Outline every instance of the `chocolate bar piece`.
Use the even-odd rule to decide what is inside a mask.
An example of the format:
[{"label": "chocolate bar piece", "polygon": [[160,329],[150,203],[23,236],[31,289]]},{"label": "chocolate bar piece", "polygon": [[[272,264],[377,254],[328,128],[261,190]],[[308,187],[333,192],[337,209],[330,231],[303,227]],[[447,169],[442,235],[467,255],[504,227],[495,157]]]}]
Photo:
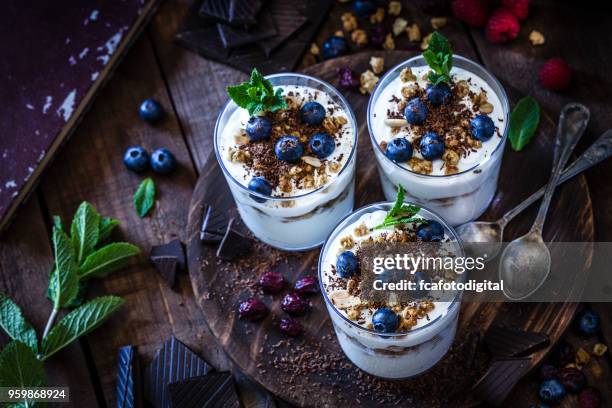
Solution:
[{"label": "chocolate bar piece", "polygon": [[232,25],[253,25],[257,23],[257,15],[263,3],[259,0],[204,0],[200,8],[199,13],[203,18]]},{"label": "chocolate bar piece", "polygon": [[249,28],[241,27],[234,27],[218,23],[217,26],[221,40],[225,48],[234,48],[250,44],[275,36],[277,32],[274,21],[270,13],[266,12],[261,14],[259,22],[255,25]]},{"label": "chocolate bar piece", "polygon": [[176,281],[177,261],[176,257],[172,256],[158,256],[151,260],[152,264],[167,284],[171,289],[175,287]]},{"label": "chocolate bar piece", "polygon": [[249,253],[252,247],[252,240],[238,231],[232,226],[236,221],[232,218],[229,222],[224,236],[218,248],[216,255],[223,260],[230,261],[238,257],[243,256]]},{"label": "chocolate bar piece", "polygon": [[225,211],[219,211],[214,209],[212,205],[206,204],[205,203],[203,211],[203,220],[200,232],[200,241],[208,243],[215,243],[220,242],[224,235],[229,221]]},{"label": "chocolate bar piece", "polygon": [[140,384],[140,367],[138,355],[134,346],[126,346],[119,349],[119,361],[117,379],[116,395],[118,408],[138,408],[142,407],[142,400]]},{"label": "chocolate bar piece", "polygon": [[268,7],[269,11],[272,16],[275,23],[278,34],[274,37],[257,42],[259,46],[263,51],[268,58],[274,50],[282,44],[305,24],[308,20],[292,3],[284,1],[275,0],[270,2]]},{"label": "chocolate bar piece", "polygon": [[157,257],[174,257],[176,260],[178,268],[185,271],[186,263],[185,254],[183,245],[179,239],[175,239],[165,244],[151,247],[150,256],[150,260],[153,261]]},{"label": "chocolate bar piece", "polygon": [[239,408],[240,404],[231,372],[215,372],[202,376],[193,378],[179,382],[170,384],[169,389],[173,408],[199,408],[210,407]]},{"label": "chocolate bar piece", "polygon": [[549,345],[550,341],[546,334],[535,332],[529,332],[517,329],[502,327],[497,324],[489,328],[485,336],[485,342],[490,352],[495,355],[503,357],[519,357],[528,355]]},{"label": "chocolate bar piece", "polygon": [[486,402],[494,406],[500,406],[504,401],[512,389],[521,378],[526,374],[529,369],[531,358],[512,358],[496,360],[474,387],[474,395],[481,401]]},{"label": "chocolate bar piece", "polygon": [[171,337],[156,354],[153,360],[146,368],[144,378],[144,394],[146,399],[157,408],[170,408],[171,406],[168,388],[169,384],[204,375],[211,371],[211,367],[207,363],[174,337]]}]

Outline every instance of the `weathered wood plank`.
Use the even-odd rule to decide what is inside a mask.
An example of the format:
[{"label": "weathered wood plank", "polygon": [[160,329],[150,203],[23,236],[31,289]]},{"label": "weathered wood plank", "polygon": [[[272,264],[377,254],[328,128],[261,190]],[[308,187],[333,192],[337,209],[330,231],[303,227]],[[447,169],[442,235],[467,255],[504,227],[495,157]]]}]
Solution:
[{"label": "weathered wood plank", "polygon": [[[0,241],[0,290],[15,301],[21,308],[27,320],[34,326],[39,336],[42,334],[52,306],[46,297],[49,272],[53,263],[53,258],[48,233],[43,220],[43,215],[35,193],[21,209],[11,226],[5,233]],[[93,407],[98,406],[94,388],[80,343],[75,343],[52,358],[45,364],[49,386],[70,386],[71,406],[82,406]],[[0,333],[0,345],[6,344],[8,338],[4,333]]]}]

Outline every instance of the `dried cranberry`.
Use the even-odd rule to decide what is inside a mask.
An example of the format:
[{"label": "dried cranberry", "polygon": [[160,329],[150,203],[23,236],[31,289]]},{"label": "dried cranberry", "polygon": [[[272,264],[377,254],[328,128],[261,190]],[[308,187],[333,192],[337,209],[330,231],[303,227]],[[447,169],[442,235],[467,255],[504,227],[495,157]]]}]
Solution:
[{"label": "dried cranberry", "polygon": [[295,283],[294,287],[295,291],[302,295],[315,294],[319,291],[318,279],[313,276],[307,276],[300,279]]},{"label": "dried cranberry", "polygon": [[557,368],[550,364],[543,364],[540,368],[539,372],[539,376],[542,381],[547,380],[554,378],[557,378],[558,370]]},{"label": "dried cranberry", "polygon": [[348,67],[338,68],[337,72],[339,81],[339,85],[344,88],[351,89],[355,89],[359,87],[360,83],[358,74],[354,71]]},{"label": "dried cranberry", "polygon": [[383,26],[379,25],[376,25],[368,29],[368,35],[369,43],[375,46],[380,47],[384,43],[387,33]]},{"label": "dried cranberry", "polygon": [[240,318],[243,318],[251,321],[255,321],[265,317],[268,311],[264,303],[260,300],[252,297],[240,303],[238,310]]},{"label": "dried cranberry", "polygon": [[301,324],[296,320],[290,317],[286,317],[281,319],[279,325],[282,332],[292,337],[295,337],[299,335],[303,332],[303,328]]},{"label": "dried cranberry", "polygon": [[287,294],[282,300],[281,305],[282,310],[290,314],[295,315],[303,314],[310,308],[310,304],[296,292]]},{"label": "dried cranberry", "polygon": [[259,279],[259,284],[266,293],[276,293],[280,291],[283,287],[285,283],[283,276],[279,273],[275,272],[265,272]]},{"label": "dried cranberry", "polygon": [[575,358],[575,352],[573,347],[567,342],[563,341],[559,346],[555,355],[557,362],[557,366],[564,366],[570,363],[573,363]]},{"label": "dried cranberry", "polygon": [[583,389],[578,396],[579,404],[581,408],[598,408],[601,403],[601,395],[600,391],[592,387],[588,387]]},{"label": "dried cranberry", "polygon": [[572,367],[567,367],[560,370],[558,374],[558,378],[568,391],[572,393],[577,393],[586,386],[587,381],[585,376],[582,371],[576,368]]}]

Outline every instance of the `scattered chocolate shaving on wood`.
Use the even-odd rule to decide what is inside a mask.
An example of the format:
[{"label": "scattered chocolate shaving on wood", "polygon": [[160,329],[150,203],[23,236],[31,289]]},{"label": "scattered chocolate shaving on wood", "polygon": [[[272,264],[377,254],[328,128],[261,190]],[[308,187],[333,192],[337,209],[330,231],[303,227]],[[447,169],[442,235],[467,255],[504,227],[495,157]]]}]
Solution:
[{"label": "scattered chocolate shaving on wood", "polygon": [[477,398],[494,406],[500,406],[517,383],[529,369],[531,358],[528,357],[524,358],[512,358],[495,360],[487,371],[474,387],[474,393]]},{"label": "scattered chocolate shaving on wood", "polygon": [[150,259],[153,263],[157,257],[172,257],[176,259],[177,265],[180,270],[185,270],[186,266],[186,261],[184,249],[183,245],[179,239],[175,239],[165,244],[151,247],[150,255]]},{"label": "scattered chocolate shaving on wood", "polygon": [[169,390],[173,407],[188,408],[219,407],[228,408],[240,408],[240,404],[231,372],[214,372],[206,375],[192,378],[175,383],[169,384]]},{"label": "scattered chocolate shaving on wood", "polygon": [[203,209],[203,215],[199,238],[202,242],[209,243],[216,243],[220,242],[225,234],[229,220],[226,215],[226,212],[217,210],[210,204],[204,204]]},{"label": "scattered chocolate shaving on wood", "polygon": [[229,222],[224,236],[217,251],[216,256],[224,260],[230,261],[248,254],[251,250],[253,243],[252,239],[237,231],[233,226],[235,220],[233,217]]},{"label": "scattered chocolate shaving on wood", "polygon": [[126,346],[119,349],[119,360],[117,378],[116,395],[118,408],[138,408],[142,407],[142,395],[139,358],[135,346]]},{"label": "scattered chocolate shaving on wood", "polygon": [[549,345],[550,343],[549,337],[545,334],[536,332],[530,332],[512,328],[502,327],[498,325],[494,325],[485,333],[485,342],[490,352],[496,356],[505,357],[520,357],[528,355]]}]

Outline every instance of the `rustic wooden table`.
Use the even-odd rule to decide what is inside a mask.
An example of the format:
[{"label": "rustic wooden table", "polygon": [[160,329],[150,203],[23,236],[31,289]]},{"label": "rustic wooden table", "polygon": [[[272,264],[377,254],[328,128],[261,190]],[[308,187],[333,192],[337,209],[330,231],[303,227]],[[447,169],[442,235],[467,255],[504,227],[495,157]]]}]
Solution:
[{"label": "rustic wooden table", "polygon": [[[26,316],[40,331],[48,317],[49,305],[44,296],[52,258],[49,236],[52,215],[58,214],[68,219],[81,201],[88,200],[102,212],[121,219],[124,238],[142,247],[143,255],[129,267],[103,281],[93,290],[98,294],[116,294],[125,298],[128,305],[103,327],[53,358],[47,366],[51,385],[69,385],[74,407],[115,406],[115,379],[118,347],[128,344],[137,345],[147,361],[167,336],[174,335],[198,352],[218,369],[232,369],[232,364],[218,348],[194,299],[187,273],[179,277],[176,291],[170,290],[145,259],[148,248],[176,237],[183,238],[191,194],[202,163],[212,150],[212,127],[222,104],[226,101],[225,85],[241,81],[246,75],[223,65],[206,60],[174,44],[173,36],[188,6],[186,1],[170,0],[164,2],[144,33],[135,43],[70,140],[43,177],[35,192],[20,210],[10,229],[0,239],[0,290],[9,294],[25,309]],[[492,45],[486,41],[481,30],[470,30],[453,19],[441,30],[454,43],[456,52],[478,60],[492,71],[504,84],[513,103],[526,93],[538,98],[549,120],[556,118],[562,105],[570,101],[581,101],[591,109],[592,119],[579,151],[612,124],[612,111],[607,103],[612,89],[612,78],[603,71],[612,65],[612,33],[609,29],[612,19],[608,10],[599,10],[594,3],[589,8],[561,6],[546,1],[533,6],[517,40],[507,45]],[[157,179],[159,198],[151,217],[140,219],[132,208],[132,195],[141,178],[123,170],[122,154],[126,147],[136,144],[149,148],[166,147],[175,152],[181,169],[171,176]],[[587,172],[595,220],[596,241],[612,241],[612,184],[609,179],[612,169],[612,160]],[[562,55],[575,70],[571,89],[561,94],[547,92],[536,83],[537,68],[546,58]],[[152,128],[137,118],[137,105],[148,96],[158,99],[169,113],[161,125]],[[245,406],[283,405],[238,374]],[[525,379],[513,393],[511,406],[527,406],[535,400],[535,383]],[[335,3],[317,38],[318,45],[332,32],[340,28],[340,15],[347,6]],[[612,304],[595,304],[602,317],[604,341],[612,345]],[[608,404],[612,399],[612,389],[609,385],[611,361],[606,359],[603,379],[588,378],[603,392]],[[405,2],[411,18],[426,32],[430,31],[429,16],[420,12],[414,2]],[[546,44],[537,48],[530,45],[526,37],[533,28],[546,36]],[[307,53],[299,66],[304,67],[316,63],[315,57]],[[576,346],[585,340],[570,334],[567,339]],[[572,406],[576,399],[568,398],[563,406]]]}]

